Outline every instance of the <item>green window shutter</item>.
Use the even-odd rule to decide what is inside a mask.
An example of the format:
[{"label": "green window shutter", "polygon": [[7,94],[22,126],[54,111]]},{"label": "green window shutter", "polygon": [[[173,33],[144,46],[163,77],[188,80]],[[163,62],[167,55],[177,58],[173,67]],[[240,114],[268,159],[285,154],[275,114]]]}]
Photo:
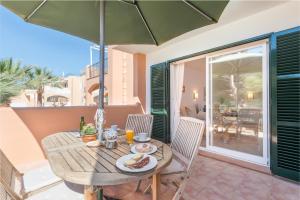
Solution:
[{"label": "green window shutter", "polygon": [[151,113],[154,117],[152,133],[152,137],[166,143],[170,143],[169,112],[170,105],[169,73],[169,67],[168,63],[162,63],[151,66]]},{"label": "green window shutter", "polygon": [[273,34],[271,41],[271,57],[270,70],[271,74],[270,78],[271,82],[271,161],[271,169],[273,173],[296,181],[300,181],[300,27]]}]

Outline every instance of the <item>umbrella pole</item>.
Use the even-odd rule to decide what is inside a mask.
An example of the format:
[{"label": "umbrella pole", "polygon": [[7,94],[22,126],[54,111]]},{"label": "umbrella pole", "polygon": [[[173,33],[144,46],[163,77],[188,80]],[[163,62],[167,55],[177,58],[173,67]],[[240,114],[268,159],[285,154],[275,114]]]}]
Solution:
[{"label": "umbrella pole", "polygon": [[100,21],[99,26],[99,42],[100,52],[99,71],[99,93],[98,98],[99,96],[99,101],[97,113],[97,122],[98,136],[100,141],[102,142],[103,141],[104,111],[104,81],[105,67],[104,63],[105,49],[104,39],[105,37],[104,24],[105,18],[104,20],[105,12],[105,2],[104,0],[100,0],[99,5],[99,17]]},{"label": "umbrella pole", "polygon": [[100,23],[99,28],[100,26],[99,34],[100,42],[99,40],[100,52],[100,66],[99,83],[100,83],[99,88],[99,109],[104,109],[104,75],[105,71],[104,66],[105,68],[104,58],[105,54],[104,37],[104,7],[105,2],[104,0],[100,0]]}]

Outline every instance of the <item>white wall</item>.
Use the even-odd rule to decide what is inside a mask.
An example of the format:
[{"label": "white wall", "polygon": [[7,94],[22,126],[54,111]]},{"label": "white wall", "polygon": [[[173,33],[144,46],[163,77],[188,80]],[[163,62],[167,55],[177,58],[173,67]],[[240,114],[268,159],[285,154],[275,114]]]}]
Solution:
[{"label": "white wall", "polygon": [[[243,40],[258,36],[264,34],[275,32],[295,27],[300,25],[300,1],[291,1],[247,17],[202,33],[193,37],[187,39],[173,44],[147,54],[147,86],[146,84],[147,92],[147,112],[150,112],[150,66],[162,62],[172,59],[199,52]],[[259,1],[256,5],[259,6]]]},{"label": "white wall", "polygon": [[[199,59],[191,61],[185,63],[184,76],[184,80],[183,84],[185,87],[185,91],[182,95],[181,103],[181,107],[184,108],[185,106],[193,110],[195,110],[195,104],[197,104],[202,107],[205,105],[204,97],[205,81],[206,83],[205,74],[206,76],[205,69],[205,58],[201,59]],[[193,99],[193,92],[194,90],[198,92],[198,99],[196,100]]]}]

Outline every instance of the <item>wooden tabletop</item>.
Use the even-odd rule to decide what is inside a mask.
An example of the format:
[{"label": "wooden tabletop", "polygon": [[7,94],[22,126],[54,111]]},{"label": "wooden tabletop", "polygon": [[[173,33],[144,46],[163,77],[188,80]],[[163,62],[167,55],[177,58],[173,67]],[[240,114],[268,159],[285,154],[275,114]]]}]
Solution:
[{"label": "wooden tabletop", "polygon": [[172,158],[172,152],[169,146],[159,141],[153,139],[150,141],[158,147],[158,151],[152,155],[158,159],[158,166],[153,170],[146,173],[126,173],[122,172],[115,167],[116,160],[122,156],[130,153],[130,146],[124,142],[119,144],[117,148],[110,150],[103,147],[92,148],[85,146],[87,145],[80,140],[82,139],[75,136],[79,133],[73,132],[61,132],[46,137],[42,141],[42,145],[51,167],[53,171],[56,175],[64,180],[77,184],[98,186],[115,185],[144,179],[158,173],[170,163]]}]

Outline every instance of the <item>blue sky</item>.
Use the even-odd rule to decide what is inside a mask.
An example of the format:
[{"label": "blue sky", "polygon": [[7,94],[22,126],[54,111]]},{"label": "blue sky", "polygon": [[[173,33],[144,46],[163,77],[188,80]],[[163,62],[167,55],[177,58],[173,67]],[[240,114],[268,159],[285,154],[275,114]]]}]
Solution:
[{"label": "blue sky", "polygon": [[23,20],[2,6],[0,6],[0,59],[12,57],[15,60],[21,61],[22,64],[31,64],[49,68],[57,75],[62,75],[63,71],[67,76],[68,74],[79,75],[82,68],[90,62],[89,57],[89,49],[91,42],[60,32],[50,29],[24,22]]}]

